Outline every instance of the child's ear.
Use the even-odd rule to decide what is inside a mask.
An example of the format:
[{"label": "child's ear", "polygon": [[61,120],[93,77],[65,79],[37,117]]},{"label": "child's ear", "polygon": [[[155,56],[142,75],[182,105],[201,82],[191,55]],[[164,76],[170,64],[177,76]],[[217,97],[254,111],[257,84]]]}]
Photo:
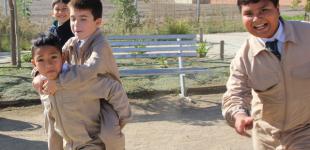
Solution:
[{"label": "child's ear", "polygon": [[95,22],[98,28],[99,27],[100,27],[102,23],[102,18],[97,18],[95,21]]}]

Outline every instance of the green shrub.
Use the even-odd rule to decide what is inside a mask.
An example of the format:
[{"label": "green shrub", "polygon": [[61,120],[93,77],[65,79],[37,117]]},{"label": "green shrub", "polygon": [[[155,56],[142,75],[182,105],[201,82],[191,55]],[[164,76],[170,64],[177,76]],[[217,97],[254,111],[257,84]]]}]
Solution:
[{"label": "green shrub", "polygon": [[169,66],[168,65],[168,61],[166,57],[160,57],[156,58],[157,61],[160,66],[160,68],[168,68]]},{"label": "green shrub", "polygon": [[282,15],[283,19],[286,20],[293,20],[300,21],[304,20],[304,15],[288,16]]},{"label": "green shrub", "polygon": [[305,8],[305,12],[310,12],[310,0],[307,0],[306,4],[304,10]]},{"label": "green shrub", "polygon": [[2,51],[6,52],[10,51],[10,42],[9,35],[5,36],[7,35],[2,35],[0,40],[1,44],[0,51]]},{"label": "green shrub", "polygon": [[198,48],[196,50],[198,58],[199,57],[205,57],[209,49],[209,47],[208,47],[206,42],[200,42]]},{"label": "green shrub", "polygon": [[28,52],[21,55],[22,62],[31,62],[32,57],[31,53]]},{"label": "green shrub", "polygon": [[[39,33],[37,25],[30,22],[30,20],[26,17],[20,17],[19,15],[18,22],[19,28],[18,32],[19,48],[23,50],[29,50],[31,46],[31,40]],[[9,17],[5,17],[0,14],[0,51],[8,51],[11,49],[10,40],[10,24]]]},{"label": "green shrub", "polygon": [[301,2],[301,0],[292,0],[290,7],[293,9],[297,9],[299,6]]},{"label": "green shrub", "polygon": [[188,34],[192,32],[192,29],[189,23],[189,21],[181,20],[170,19],[166,19],[165,23],[164,24],[164,25],[159,28],[159,33],[162,34]]}]

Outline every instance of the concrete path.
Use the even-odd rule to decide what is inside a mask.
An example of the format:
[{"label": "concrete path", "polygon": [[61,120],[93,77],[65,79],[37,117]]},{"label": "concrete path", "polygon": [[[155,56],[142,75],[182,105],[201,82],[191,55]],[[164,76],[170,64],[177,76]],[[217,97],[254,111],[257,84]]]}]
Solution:
[{"label": "concrete path", "polygon": [[227,58],[232,58],[239,49],[249,35],[249,33],[245,32],[236,32],[232,33],[226,33],[208,34],[204,35],[204,41],[206,41],[209,43],[211,43],[212,47],[207,54],[208,58],[216,59],[220,58],[220,44],[219,44],[221,40],[224,40],[224,57]]},{"label": "concrete path", "polygon": [[0,64],[6,63],[10,63],[11,61],[11,53],[9,52],[0,52]]}]

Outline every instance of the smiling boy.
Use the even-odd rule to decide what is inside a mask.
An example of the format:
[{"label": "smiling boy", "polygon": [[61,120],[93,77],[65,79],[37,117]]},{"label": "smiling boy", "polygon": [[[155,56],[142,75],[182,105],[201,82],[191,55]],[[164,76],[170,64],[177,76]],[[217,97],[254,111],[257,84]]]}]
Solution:
[{"label": "smiling boy", "polygon": [[61,47],[67,42],[67,40],[74,36],[74,35],[71,30],[70,25],[70,15],[69,10],[67,5],[69,2],[69,0],[53,0],[52,3],[52,9],[53,7],[52,15],[55,19],[55,20],[49,30],[49,32],[50,32],[57,36],[59,39]]},{"label": "smiling boy", "polygon": [[255,150],[293,150],[310,149],[310,96],[308,87],[310,87],[310,52],[309,48],[310,38],[310,23],[295,21],[286,21],[281,18],[279,7],[279,0],[238,0],[238,6],[241,13],[243,23],[246,29],[251,35],[246,41],[231,63],[230,72],[230,76],[227,83],[227,90],[223,97],[222,104],[222,109],[223,115],[227,121],[240,135],[249,136],[247,130],[253,128],[252,133],[253,145]]}]

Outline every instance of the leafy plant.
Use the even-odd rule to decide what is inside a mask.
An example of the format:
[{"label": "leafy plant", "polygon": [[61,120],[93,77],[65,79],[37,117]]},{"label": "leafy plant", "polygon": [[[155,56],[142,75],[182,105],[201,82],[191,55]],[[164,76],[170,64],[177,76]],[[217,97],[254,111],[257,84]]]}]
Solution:
[{"label": "leafy plant", "polygon": [[134,0],[111,0],[116,6],[116,11],[113,15],[113,20],[114,20],[116,24],[114,25],[119,25],[123,26],[123,33],[130,32],[134,29],[132,28],[139,26],[139,15],[136,7],[134,4]]},{"label": "leafy plant", "polygon": [[293,9],[297,9],[301,2],[301,0],[292,0],[290,8],[291,7]]},{"label": "leafy plant", "polygon": [[200,57],[205,57],[209,49],[209,47],[207,47],[207,43],[205,42],[200,42],[198,48],[196,50],[197,56]]},{"label": "leafy plant", "polygon": [[307,0],[304,10],[306,11],[304,12],[310,12],[310,0]]},{"label": "leafy plant", "polygon": [[[31,45],[31,39],[33,39],[39,32],[36,24],[32,23],[31,22],[28,17],[24,17],[18,16],[18,35],[19,45],[20,49],[25,50],[26,50],[30,49]],[[0,51],[8,51],[10,48],[10,17],[5,17],[0,14],[0,34],[1,32],[0,41]]]},{"label": "leafy plant", "polygon": [[167,18],[164,24],[164,25],[159,28],[159,33],[162,34],[187,34],[191,33],[192,30],[190,25],[188,21],[183,20],[179,20],[171,19]]},{"label": "leafy plant", "polygon": [[155,59],[158,61],[158,62],[160,66],[160,68],[168,68],[168,62],[166,57],[159,57]]},{"label": "leafy plant", "polygon": [[32,2],[32,0],[16,0],[17,8],[19,14],[25,17],[30,17],[31,13],[30,6]]},{"label": "leafy plant", "polygon": [[31,53],[28,52],[23,54],[22,55],[21,57],[23,58],[21,58],[23,62],[31,62],[32,57]]},{"label": "leafy plant", "polygon": [[280,15],[282,16],[284,20],[295,20],[300,21],[304,20],[304,15],[298,15],[292,16]]}]

